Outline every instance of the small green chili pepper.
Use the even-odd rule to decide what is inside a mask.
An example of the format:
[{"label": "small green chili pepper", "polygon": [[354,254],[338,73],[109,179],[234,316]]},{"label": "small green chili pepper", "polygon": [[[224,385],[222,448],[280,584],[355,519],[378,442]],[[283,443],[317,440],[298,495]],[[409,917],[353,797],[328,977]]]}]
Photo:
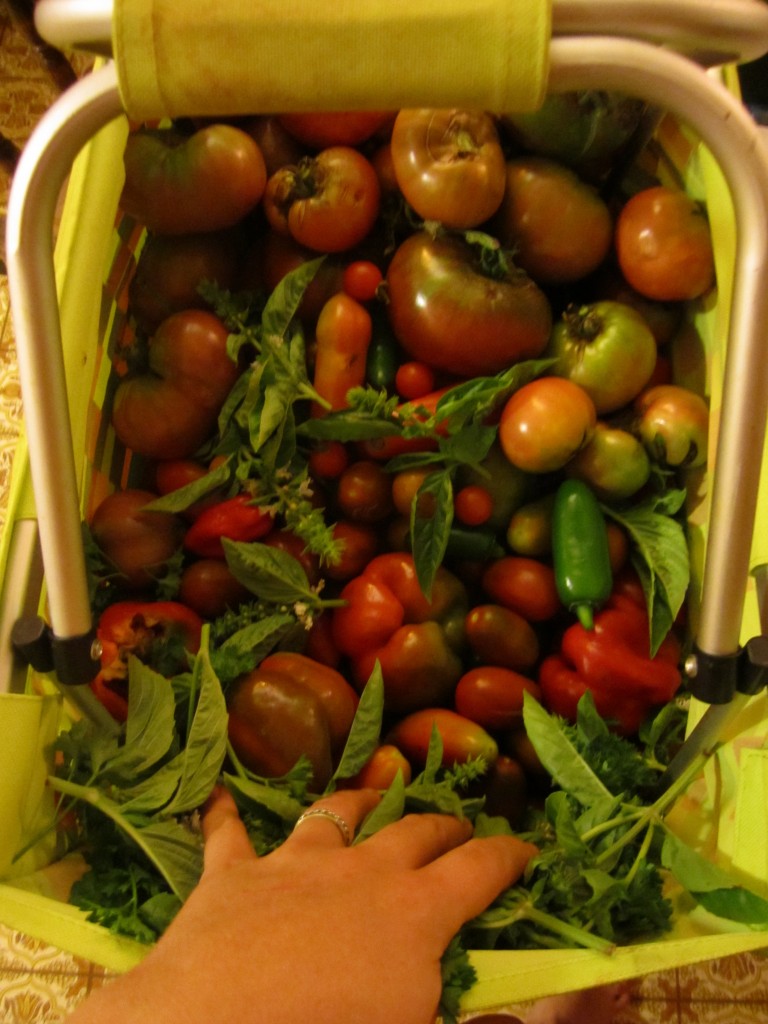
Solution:
[{"label": "small green chili pepper", "polygon": [[373,334],[368,348],[366,364],[366,381],[370,386],[379,389],[393,390],[396,372],[400,362],[400,354],[398,345],[388,325],[382,322],[380,317],[372,313],[373,325]]},{"label": "small green chili pepper", "polygon": [[585,629],[593,629],[593,612],[610,597],[613,584],[605,519],[596,497],[589,487],[580,480],[567,480],[558,487],[553,510],[552,529],[552,555],[558,593],[563,604],[576,614]]}]

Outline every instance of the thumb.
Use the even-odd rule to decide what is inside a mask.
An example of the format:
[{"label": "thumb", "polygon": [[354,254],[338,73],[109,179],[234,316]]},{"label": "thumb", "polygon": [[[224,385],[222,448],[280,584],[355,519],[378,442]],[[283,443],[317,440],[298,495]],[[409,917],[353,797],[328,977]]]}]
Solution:
[{"label": "thumb", "polygon": [[204,851],[204,875],[224,870],[242,860],[255,859],[256,855],[231,794],[223,787],[219,786],[214,789],[203,810],[202,821],[202,830],[205,844]]}]

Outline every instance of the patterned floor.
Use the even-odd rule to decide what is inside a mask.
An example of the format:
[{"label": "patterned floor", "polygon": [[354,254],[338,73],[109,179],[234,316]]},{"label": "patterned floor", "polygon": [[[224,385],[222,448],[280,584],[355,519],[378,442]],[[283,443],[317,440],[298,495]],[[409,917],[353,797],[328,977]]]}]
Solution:
[{"label": "patterned floor", "polygon": [[[627,1010],[615,1024],[761,1024],[768,1021],[768,957],[744,955],[644,977]],[[93,988],[103,983],[106,975],[101,968],[0,925],[0,1024],[55,1024]],[[40,52],[33,47],[10,15],[4,0],[0,0],[0,133],[17,146],[23,145],[35,121],[56,96],[57,88]],[[6,494],[21,413],[21,406],[8,301],[7,282],[0,267],[0,529],[4,526]],[[0,228],[4,227],[10,168],[0,168]]]}]

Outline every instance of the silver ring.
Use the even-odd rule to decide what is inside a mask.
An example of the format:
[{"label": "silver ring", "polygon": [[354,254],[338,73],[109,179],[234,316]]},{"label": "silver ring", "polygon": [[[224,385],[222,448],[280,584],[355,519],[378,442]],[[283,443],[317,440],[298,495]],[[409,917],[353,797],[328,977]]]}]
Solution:
[{"label": "silver ring", "polygon": [[345,846],[349,846],[352,841],[352,833],[348,824],[340,815],[329,809],[319,807],[317,808],[311,808],[301,814],[294,826],[294,831],[304,822],[314,816],[322,817],[327,819],[331,822],[339,829]]}]

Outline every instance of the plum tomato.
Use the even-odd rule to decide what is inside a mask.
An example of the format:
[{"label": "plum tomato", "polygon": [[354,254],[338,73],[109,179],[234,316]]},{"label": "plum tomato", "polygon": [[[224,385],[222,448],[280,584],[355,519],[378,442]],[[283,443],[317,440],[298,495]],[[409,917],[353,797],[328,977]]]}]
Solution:
[{"label": "plum tomato", "polygon": [[443,766],[450,767],[457,763],[463,763],[474,757],[483,757],[491,766],[498,758],[498,743],[482,726],[453,710],[442,707],[428,707],[414,711],[400,719],[385,737],[385,741],[399,748],[415,768],[422,768],[425,763],[433,728],[439,732],[443,745]]},{"label": "plum tomato", "polygon": [[449,228],[462,230],[480,225],[493,215],[501,203],[505,187],[504,157],[493,117],[485,112],[473,110],[420,108],[400,110],[395,118],[391,139],[392,164],[399,187],[405,199],[421,219],[439,222]]},{"label": "plum tomato", "polygon": [[591,439],[597,420],[597,415],[593,401],[584,389],[566,378],[554,377],[541,377],[525,385],[511,395],[503,408],[499,425],[499,440],[504,454],[513,465],[528,473],[549,473],[560,469]]},{"label": "plum tomato", "polygon": [[647,384],[653,374],[657,359],[657,347],[651,330],[639,312],[629,306],[614,301],[603,301],[585,305],[572,304],[568,307],[554,326],[546,354],[557,359],[552,373],[569,379],[583,388],[591,398],[599,415],[614,412],[630,402]]},{"label": "plum tomato", "polygon": [[467,641],[474,656],[480,663],[521,671],[531,669],[539,659],[539,642],[537,634],[529,622],[519,613],[500,604],[485,604],[475,606],[468,612],[465,623]]},{"label": "plum tomato", "polygon": [[111,493],[100,502],[90,519],[90,531],[94,541],[121,576],[120,582],[128,588],[137,590],[150,587],[163,572],[164,563],[179,549],[185,528],[178,518],[170,513],[149,511],[144,508],[159,496],[155,493],[135,487]]},{"label": "plum tomato", "polygon": [[664,301],[689,300],[701,296],[711,288],[715,281],[714,253],[708,220],[703,206],[681,190],[663,186],[655,186],[636,193],[623,206],[617,218],[615,233],[615,247],[620,268],[628,283],[640,294],[652,299]]},{"label": "plum tomato", "polygon": [[214,231],[235,226],[261,201],[267,181],[266,166],[258,145],[246,132],[229,124],[212,124],[199,129],[190,136],[171,129],[141,129],[129,135],[124,153],[125,181],[120,201],[121,209],[156,234],[172,234]]},{"label": "plum tomato", "polygon": [[516,612],[529,622],[542,622],[555,617],[563,609],[557,591],[554,572],[551,565],[537,559],[511,555],[495,560],[486,567],[481,580],[482,589],[492,601]]},{"label": "plum tomato", "polygon": [[[499,250],[471,245],[462,239],[445,235],[434,237],[421,230],[409,236],[398,247],[387,269],[388,316],[397,340],[411,357],[442,371],[464,377],[499,373],[517,361],[539,356],[545,350],[551,327],[551,311],[548,299],[537,285],[521,271],[506,264]],[[489,274],[484,270],[483,256],[496,259],[496,268]]]},{"label": "plum tomato", "polygon": [[336,502],[342,513],[351,520],[362,523],[373,523],[380,522],[389,516],[393,510],[391,478],[381,464],[371,460],[359,460],[352,463],[342,472],[337,481]]},{"label": "plum tomato", "polygon": [[362,242],[373,226],[378,215],[380,203],[380,189],[377,176],[371,164],[361,152],[348,146],[334,146],[323,150],[314,157],[304,157],[296,164],[283,167],[268,179],[264,195],[263,208],[269,223],[279,233],[291,235],[299,244],[320,253],[335,253],[348,250]]},{"label": "plum tomato", "polygon": [[253,595],[237,580],[225,562],[218,558],[202,558],[190,563],[182,572],[179,588],[179,597],[181,602],[193,610],[204,619],[215,619],[228,610],[234,610]]},{"label": "plum tomato", "polygon": [[496,665],[482,665],[470,669],[459,679],[454,696],[454,706],[458,712],[491,732],[509,730],[522,722],[523,699],[526,692],[539,701],[541,696],[538,684],[516,671]]},{"label": "plum tomato", "polygon": [[343,785],[350,788],[372,788],[382,791],[387,790],[394,781],[399,771],[406,786],[411,782],[413,772],[410,763],[402,752],[392,744],[383,743],[374,750],[370,758],[357,775],[350,779],[344,781]]},{"label": "plum tomato", "polygon": [[494,221],[501,244],[514,251],[517,264],[539,283],[555,284],[577,281],[594,271],[605,259],[612,242],[613,222],[607,205],[595,190],[572,171],[559,163],[539,157],[517,157],[506,164],[506,188],[501,206]]}]

